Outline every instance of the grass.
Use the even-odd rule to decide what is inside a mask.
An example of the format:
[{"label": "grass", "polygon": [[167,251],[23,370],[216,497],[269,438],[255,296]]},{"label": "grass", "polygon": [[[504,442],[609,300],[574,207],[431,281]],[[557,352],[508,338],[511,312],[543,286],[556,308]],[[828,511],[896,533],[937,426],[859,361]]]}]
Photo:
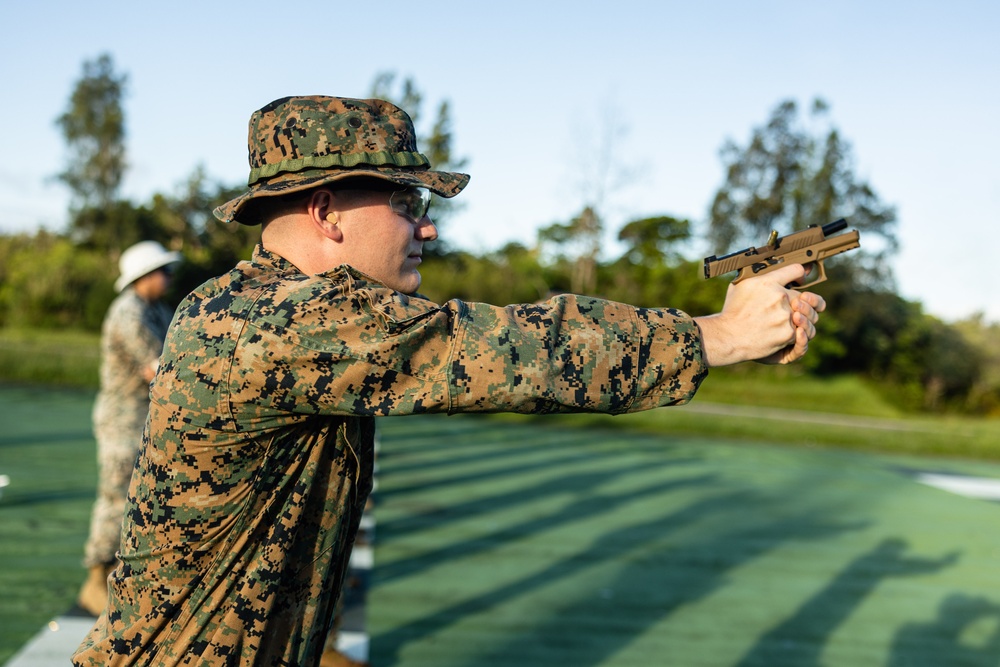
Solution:
[{"label": "grass", "polygon": [[76,331],[31,330],[0,328],[0,381],[42,385],[96,388],[98,383],[99,352],[100,334]]},{"label": "grass", "polygon": [[[750,371],[722,369],[712,371],[695,398],[689,405],[618,416],[596,415],[554,415],[542,417],[543,422],[564,427],[597,428],[655,434],[682,434],[710,438],[726,438],[809,447],[832,447],[902,455],[939,456],[977,460],[1000,460],[1000,420],[960,416],[904,415],[870,385],[855,376],[821,378],[797,374],[793,370],[752,367]],[[496,415],[495,419],[517,423],[536,418],[517,415]]]},{"label": "grass", "polygon": [[[593,428],[655,434],[682,434],[708,438],[726,438],[809,447],[831,447],[890,454],[936,456],[964,459],[1000,461],[1000,421],[969,418],[914,418],[872,421],[833,413],[828,416],[790,411],[740,409],[736,406],[708,405],[696,399],[689,407],[669,408],[623,416],[587,415],[548,416],[540,418],[547,424],[576,428]],[[495,419],[510,422],[524,422],[534,418],[515,415],[497,415]]]},{"label": "grass", "polygon": [[882,418],[906,418],[905,414],[892,404],[873,386],[857,376],[845,375],[830,377],[817,377],[804,374],[799,367],[768,367],[752,365],[745,365],[730,368],[712,369],[695,400],[750,406],[784,408]]}]

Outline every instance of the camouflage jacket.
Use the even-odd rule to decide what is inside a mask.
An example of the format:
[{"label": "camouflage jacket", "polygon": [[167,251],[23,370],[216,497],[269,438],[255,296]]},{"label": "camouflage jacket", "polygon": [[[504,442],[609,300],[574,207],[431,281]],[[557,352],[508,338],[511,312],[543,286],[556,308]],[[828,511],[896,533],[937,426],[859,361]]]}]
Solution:
[{"label": "camouflage jacket", "polygon": [[143,371],[154,364],[160,355],[172,314],[170,308],[159,302],[149,303],[136,294],[134,288],[129,286],[111,304],[102,324],[100,381],[100,389],[95,403],[94,420],[97,427],[115,428],[121,426],[131,431],[130,425],[138,421],[140,427],[145,418],[149,400],[149,383],[143,376]]},{"label": "camouflage jacket", "polygon": [[153,389],[147,433],[132,482],[122,536],[121,565],[111,577],[110,607],[73,658],[76,665],[315,665],[333,617],[349,551],[372,480],[374,416],[429,412],[506,411],[533,413],[560,411],[626,412],[689,401],[706,373],[696,324],[679,311],[642,309],[590,298],[562,296],[540,305],[493,306],[454,300],[443,305],[393,292],[346,266],[309,277],[283,259],[258,247],[253,259],[195,290],[176,310]]}]

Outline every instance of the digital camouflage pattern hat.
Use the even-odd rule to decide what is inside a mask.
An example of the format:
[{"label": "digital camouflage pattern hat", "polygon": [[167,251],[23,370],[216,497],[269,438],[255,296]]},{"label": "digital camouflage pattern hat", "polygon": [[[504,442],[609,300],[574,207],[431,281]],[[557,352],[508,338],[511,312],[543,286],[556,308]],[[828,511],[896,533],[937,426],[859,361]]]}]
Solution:
[{"label": "digital camouflage pattern hat", "polygon": [[215,209],[213,214],[221,221],[254,225],[262,222],[251,203],[256,199],[286,194],[357,176],[373,177],[410,187],[424,187],[443,197],[454,197],[467,185],[470,177],[465,174],[430,170],[429,159],[417,151],[416,136],[411,119],[403,110],[385,100],[373,99],[364,100],[323,96],[282,97],[253,113],[249,122],[248,148],[250,171],[247,192]]}]

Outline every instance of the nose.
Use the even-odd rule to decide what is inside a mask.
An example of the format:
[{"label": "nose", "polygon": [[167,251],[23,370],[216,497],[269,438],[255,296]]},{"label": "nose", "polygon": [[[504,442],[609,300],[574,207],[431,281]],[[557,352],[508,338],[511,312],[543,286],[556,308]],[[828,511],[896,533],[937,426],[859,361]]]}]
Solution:
[{"label": "nose", "polygon": [[438,238],[438,234],[437,229],[430,217],[425,215],[418,223],[415,227],[415,234],[418,239],[425,242],[434,240]]}]

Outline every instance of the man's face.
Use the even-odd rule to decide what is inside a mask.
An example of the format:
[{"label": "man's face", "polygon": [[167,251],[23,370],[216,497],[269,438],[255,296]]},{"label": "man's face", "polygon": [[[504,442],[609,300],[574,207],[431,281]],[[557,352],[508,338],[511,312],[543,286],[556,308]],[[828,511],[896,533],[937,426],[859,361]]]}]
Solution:
[{"label": "man's face", "polygon": [[163,298],[168,292],[173,274],[173,268],[169,266],[165,266],[155,270],[141,277],[134,282],[134,287],[137,294],[146,300],[150,302],[156,301]]},{"label": "man's face", "polygon": [[[396,193],[384,192],[346,191],[336,192],[336,199],[347,264],[399,292],[414,293],[418,288],[422,280],[417,267],[421,264],[424,243],[437,238],[437,231],[432,221],[414,200],[420,198],[420,191],[409,189]],[[418,219],[414,219],[413,211],[417,211]]]}]

